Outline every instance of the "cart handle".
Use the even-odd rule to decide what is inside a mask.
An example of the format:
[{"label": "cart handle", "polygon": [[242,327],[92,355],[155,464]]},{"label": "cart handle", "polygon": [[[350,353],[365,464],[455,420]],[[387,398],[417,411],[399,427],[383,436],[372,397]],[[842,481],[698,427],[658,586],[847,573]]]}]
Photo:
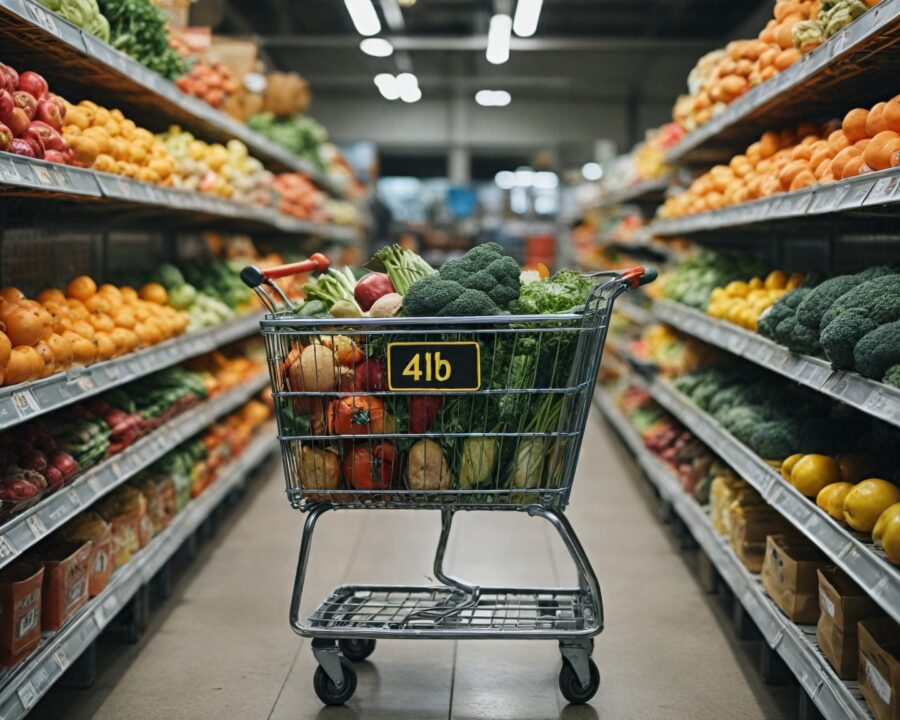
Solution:
[{"label": "cart handle", "polygon": [[240,277],[250,288],[255,289],[263,284],[270,284],[271,280],[288,276],[316,271],[323,272],[330,266],[330,260],[321,253],[314,253],[308,260],[273,267],[262,270],[254,266],[247,266],[241,270]]},{"label": "cart handle", "polygon": [[621,272],[621,276],[633,289],[650,283],[657,279],[658,275],[658,271],[652,267],[646,268],[642,266],[637,266]]}]

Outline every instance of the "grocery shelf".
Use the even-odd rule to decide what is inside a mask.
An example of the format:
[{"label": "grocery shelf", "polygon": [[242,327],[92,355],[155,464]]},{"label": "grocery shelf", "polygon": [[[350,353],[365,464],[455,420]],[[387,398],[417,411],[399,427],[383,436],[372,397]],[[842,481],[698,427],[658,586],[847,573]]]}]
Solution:
[{"label": "grocery shelf", "polygon": [[29,658],[0,678],[0,715],[7,720],[24,718],[28,712],[134,596],[141,587],[150,581],[191,534],[195,532],[214,510],[276,446],[276,427],[270,422],[261,428],[243,453],[225,469],[221,476],[180,513],[127,564],[115,572],[107,587],[99,595],[92,599],[58,631],[46,635],[41,645]]},{"label": "grocery shelf", "polygon": [[600,197],[593,207],[602,209],[630,203],[654,205],[663,202],[665,192],[672,178],[672,174],[667,174],[660,177],[640,181],[618,191]]},{"label": "grocery shelf", "polygon": [[853,533],[840,525],[783,479],[780,473],[733,436],[710,416],[701,410],[664,380],[657,377],[642,382],[652,397],[710,447],[744,479],[754,487],[768,504],[778,511],[840,567],[895,620],[900,621],[900,569],[888,562],[882,551],[874,546],[868,536]]},{"label": "grocery shelf", "polygon": [[97,198],[94,208],[107,209],[110,202],[157,208],[163,211],[168,220],[174,213],[181,217],[193,216],[199,219],[227,220],[232,227],[237,224],[272,231],[295,234],[314,235],[340,242],[353,242],[359,238],[356,228],[329,223],[316,223],[291,217],[272,207],[257,206],[191,191],[161,186],[107,173],[52,163],[0,151],[0,185],[7,189],[7,194],[17,194],[32,197],[51,197],[61,200],[83,200],[87,198]]},{"label": "grocery shelf", "polygon": [[658,320],[679,330],[748,360],[884,421],[900,427],[900,389],[864,377],[856,373],[833,370],[827,361],[816,357],[795,354],[786,348],[762,336],[725,321],[714,318],[704,313],[670,301],[655,300],[650,313]]},{"label": "grocery shelf", "polygon": [[897,91],[896,79],[900,61],[900,0],[884,0],[785,71],[752,89],[704,125],[688,134],[667,153],[667,162],[687,164],[715,164],[742,152],[766,130],[783,128],[804,120],[826,119],[831,116],[841,117],[853,107],[886,100]]},{"label": "grocery shelf", "polygon": [[163,131],[173,123],[209,141],[226,142],[233,137],[245,143],[252,154],[273,169],[304,172],[320,187],[334,195],[343,196],[343,191],[313,164],[250,129],[243,123],[193,97],[181,92],[173,83],[32,0],[0,0],[0,35],[4,49],[8,51],[6,61],[16,57],[17,69],[34,69],[47,78],[53,91],[75,102],[88,98],[110,107],[119,107],[128,116],[154,131]]},{"label": "grocery shelf", "polygon": [[83,368],[77,368],[27,383],[0,388],[0,430],[34,418],[194,357],[213,351],[217,348],[256,333],[264,313],[260,312],[231,320],[216,326],[188,333],[136,352]]},{"label": "grocery shelf", "polygon": [[794,222],[827,216],[831,218],[860,215],[895,215],[900,209],[900,167],[871,173],[845,180],[780,194],[712,211],[676,218],[656,220],[640,230],[641,235],[662,236],[674,236],[787,221]]},{"label": "grocery shelf", "polygon": [[650,311],[626,299],[623,299],[616,302],[614,306],[615,311],[633,323],[641,325],[650,325],[654,320],[653,313]]},{"label": "grocery shelf", "polygon": [[87,471],[69,485],[63,487],[24,512],[13,517],[0,527],[0,567],[4,566],[109,492],[220,418],[244,404],[268,384],[268,374],[261,372],[253,378],[177,416],[124,450]]},{"label": "grocery shelf", "polygon": [[798,625],[787,618],[766,593],[758,576],[750,573],[735,554],[728,540],[714,530],[706,510],[684,491],[673,474],[661,460],[646,449],[639,435],[619,410],[607,392],[601,389],[595,392],[594,403],[620,436],[661,496],[688,527],[692,535],[758,627],[767,644],[780,655],[796,677],[807,694],[827,720],[868,719],[872,716],[855,682],[845,682],[838,677],[819,650],[815,638],[815,627]]}]

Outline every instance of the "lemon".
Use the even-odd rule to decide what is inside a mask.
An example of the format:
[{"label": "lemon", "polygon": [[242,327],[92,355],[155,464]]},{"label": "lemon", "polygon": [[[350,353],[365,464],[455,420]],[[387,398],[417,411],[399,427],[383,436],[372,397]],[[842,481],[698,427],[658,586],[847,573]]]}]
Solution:
[{"label": "lemon", "polygon": [[791,472],[794,466],[804,455],[801,453],[790,455],[790,456],[783,461],[780,469],[782,477],[787,481],[790,482],[791,476]]},{"label": "lemon", "polygon": [[774,270],[766,278],[764,282],[765,287],[770,290],[777,289],[784,289],[786,286],[789,278],[783,270]]},{"label": "lemon", "polygon": [[820,491],[816,497],[816,504],[830,516],[834,519],[842,522],[844,521],[843,508],[844,500],[849,491],[854,487],[852,483],[846,482],[836,482],[826,486]]},{"label": "lemon", "polygon": [[889,561],[895,564],[900,564],[900,501],[886,509],[879,517],[872,534],[873,541],[885,551]]},{"label": "lemon", "polygon": [[817,454],[809,454],[804,456],[793,465],[791,472],[790,482],[804,495],[808,497],[816,497],[825,486],[841,481],[840,468],[836,460],[829,456]]},{"label": "lemon", "polygon": [[843,510],[846,521],[854,529],[860,532],[871,532],[882,513],[895,503],[900,503],[900,488],[883,479],[867,479],[854,486],[845,498]]},{"label": "lemon", "polygon": [[742,281],[731,281],[725,288],[726,293],[730,296],[735,297],[746,297],[750,289],[747,283]]}]

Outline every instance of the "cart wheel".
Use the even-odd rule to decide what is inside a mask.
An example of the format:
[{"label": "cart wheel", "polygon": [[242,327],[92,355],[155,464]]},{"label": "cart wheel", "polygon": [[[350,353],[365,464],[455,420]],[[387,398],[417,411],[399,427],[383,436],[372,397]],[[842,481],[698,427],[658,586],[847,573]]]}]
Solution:
[{"label": "cart wheel", "polygon": [[564,660],[559,677],[559,687],[564,697],[572,704],[583,704],[589,701],[596,693],[600,684],[600,672],[593,660],[589,659],[589,682],[586,688],[582,686],[575,671],[569,663]]},{"label": "cart wheel", "polygon": [[376,642],[374,639],[343,639],[338,641],[341,652],[347,659],[354,663],[363,661],[371,655],[375,650]]},{"label": "cart wheel", "polygon": [[314,690],[321,701],[327,705],[342,705],[352,697],[356,689],[357,683],[357,675],[353,663],[341,656],[340,661],[344,677],[343,684],[339,688],[328,675],[321,665],[317,667],[314,677]]}]

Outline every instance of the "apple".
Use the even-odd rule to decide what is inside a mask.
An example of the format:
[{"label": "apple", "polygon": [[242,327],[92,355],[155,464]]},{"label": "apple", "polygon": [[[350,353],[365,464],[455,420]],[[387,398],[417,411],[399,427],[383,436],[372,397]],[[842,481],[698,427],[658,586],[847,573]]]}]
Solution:
[{"label": "apple", "polygon": [[52,454],[49,459],[50,464],[61,472],[64,478],[68,479],[77,473],[79,469],[78,464],[71,455],[64,451],[60,450]]},{"label": "apple", "polygon": [[44,98],[38,101],[35,117],[36,120],[43,122],[57,131],[61,131],[63,124],[63,118],[56,104]]},{"label": "apple", "polygon": [[30,120],[34,119],[37,109],[37,101],[30,93],[19,90],[13,94],[16,106],[24,110]]},{"label": "apple", "polygon": [[[54,150],[60,152],[66,151],[67,146],[61,135],[54,128],[39,120],[35,120],[30,123],[29,129],[37,132],[40,136],[45,150]],[[30,136],[26,132],[25,137]]]},{"label": "apple", "polygon": [[5,121],[5,120],[16,106],[15,100],[12,93],[4,88],[0,90],[0,120]]},{"label": "apple", "polygon": [[54,488],[64,484],[65,480],[60,470],[50,464],[43,472],[45,478],[49,487]]},{"label": "apple", "polygon": [[22,135],[22,139],[26,140],[32,147],[35,157],[42,160],[46,149],[44,143],[42,134],[40,129],[39,129],[30,125]]},{"label": "apple", "polygon": [[58,108],[61,120],[64,122],[67,111],[67,106],[65,100],[56,94],[48,92],[44,99],[54,104]]},{"label": "apple", "polygon": [[12,93],[18,89],[19,75],[16,70],[6,64],[0,63],[0,74],[5,80],[5,87]]},{"label": "apple", "polygon": [[18,465],[23,468],[35,471],[41,473],[48,467],[48,460],[44,453],[37,449],[31,450],[20,457],[18,461]]},{"label": "apple", "polygon": [[8,151],[13,137],[12,131],[4,124],[0,123],[0,151]]},{"label": "apple", "polygon": [[7,118],[3,121],[11,131],[14,137],[18,138],[22,136],[28,128],[30,122],[26,112],[17,106],[11,112]]},{"label": "apple", "polygon": [[68,164],[68,157],[65,152],[51,149],[45,150],[43,159],[46,161],[61,164]]},{"label": "apple", "polygon": [[42,76],[32,71],[26,71],[19,76],[18,81],[18,89],[31,94],[37,100],[42,98],[48,93],[48,83]]},{"label": "apple", "polygon": [[364,311],[368,311],[374,303],[377,300],[384,295],[397,292],[388,275],[384,273],[372,272],[363,276],[358,282],[354,291],[354,297],[357,302]]}]

